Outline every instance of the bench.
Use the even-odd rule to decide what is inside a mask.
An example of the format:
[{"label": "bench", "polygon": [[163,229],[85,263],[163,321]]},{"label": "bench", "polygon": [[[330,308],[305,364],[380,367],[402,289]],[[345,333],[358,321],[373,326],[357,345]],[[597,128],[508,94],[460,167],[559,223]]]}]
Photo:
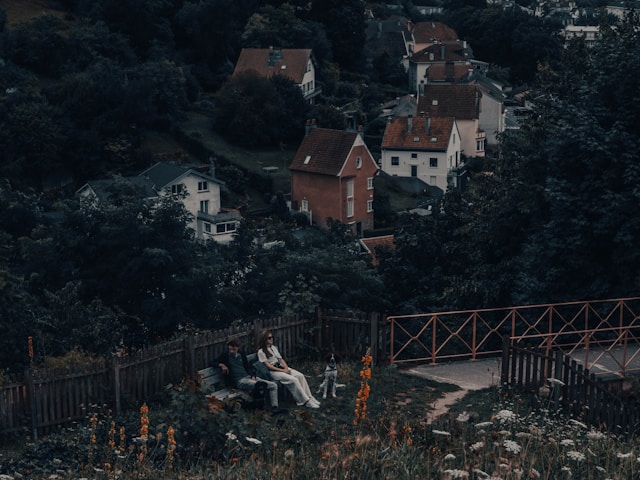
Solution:
[{"label": "bench", "polygon": [[[254,401],[250,393],[239,389],[227,386],[225,381],[225,377],[221,369],[217,365],[199,370],[198,373],[200,380],[200,389],[209,397],[213,397],[222,402],[230,400]],[[255,352],[246,356],[250,365],[256,367],[258,379],[263,378],[266,367],[260,366]],[[279,391],[284,399],[286,397],[286,391],[278,381]]]}]

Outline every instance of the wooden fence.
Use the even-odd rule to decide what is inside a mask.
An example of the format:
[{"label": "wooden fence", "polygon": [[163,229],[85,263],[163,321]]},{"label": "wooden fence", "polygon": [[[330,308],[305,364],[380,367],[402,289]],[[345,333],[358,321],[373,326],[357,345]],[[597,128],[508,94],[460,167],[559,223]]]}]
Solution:
[{"label": "wooden fence", "polygon": [[225,350],[228,338],[237,338],[246,351],[253,352],[260,332],[266,329],[272,331],[279,349],[291,360],[320,360],[329,352],[345,360],[359,358],[370,348],[376,364],[388,361],[389,327],[382,315],[375,313],[357,313],[326,310],[318,311],[315,317],[303,318],[298,316],[262,319],[221,330],[194,333],[146,349],[110,359],[100,359],[91,364],[68,369],[28,369],[22,381],[5,381],[0,390],[0,434],[31,430],[34,439],[60,425],[85,419],[96,406],[111,408],[118,414],[127,409],[138,408],[144,402],[154,402],[168,385],[178,383],[187,378],[193,378],[197,371],[210,365]]},{"label": "wooden fence", "polygon": [[542,348],[531,347],[527,348],[512,345],[509,337],[505,337],[502,358],[502,375],[501,382],[503,387],[539,393],[543,387],[548,397],[548,408],[563,411],[598,428],[604,428],[613,433],[630,437],[636,434],[636,415],[634,406],[622,399],[612,387],[613,383],[605,381],[591,373],[575,360],[558,349],[550,352]]}]

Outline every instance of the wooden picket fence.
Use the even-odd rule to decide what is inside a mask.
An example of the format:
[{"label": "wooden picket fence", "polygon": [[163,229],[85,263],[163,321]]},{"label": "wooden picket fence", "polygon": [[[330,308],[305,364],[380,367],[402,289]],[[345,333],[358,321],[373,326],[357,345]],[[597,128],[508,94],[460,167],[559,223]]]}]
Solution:
[{"label": "wooden picket fence", "polygon": [[510,389],[540,393],[541,389],[548,395],[548,408],[566,413],[597,428],[603,428],[615,434],[630,437],[637,435],[636,423],[637,419],[636,408],[620,396],[614,387],[618,382],[606,381],[598,377],[559,349],[549,351],[542,348],[524,348],[511,344],[509,337],[505,337],[503,345],[501,383],[505,390]]},{"label": "wooden picket fence", "polygon": [[97,409],[111,409],[117,414],[128,409],[137,409],[144,402],[153,402],[170,385],[195,376],[197,371],[210,365],[225,350],[228,339],[237,338],[246,351],[253,352],[260,332],[267,329],[272,331],[279,349],[291,360],[320,360],[330,352],[343,359],[359,359],[370,347],[376,363],[388,362],[389,328],[383,315],[375,313],[359,313],[322,310],[307,318],[298,316],[261,319],[220,330],[187,334],[178,339],[162,343],[146,349],[107,359],[98,359],[93,363],[74,368],[56,369],[31,368],[25,374],[24,379],[6,379],[0,390],[0,433],[4,434],[31,430],[34,439],[58,426],[85,419]]}]

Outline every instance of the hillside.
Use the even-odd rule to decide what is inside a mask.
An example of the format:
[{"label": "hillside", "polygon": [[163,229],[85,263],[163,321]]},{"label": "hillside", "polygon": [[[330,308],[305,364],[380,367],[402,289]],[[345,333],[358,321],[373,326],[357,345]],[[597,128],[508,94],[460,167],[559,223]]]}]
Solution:
[{"label": "hillside", "polygon": [[27,21],[38,15],[45,14],[55,15],[61,18],[65,16],[64,12],[53,6],[53,2],[46,0],[21,0],[17,1],[9,0],[0,0],[0,6],[5,12],[7,16],[7,26],[10,28],[14,27],[20,23]]}]

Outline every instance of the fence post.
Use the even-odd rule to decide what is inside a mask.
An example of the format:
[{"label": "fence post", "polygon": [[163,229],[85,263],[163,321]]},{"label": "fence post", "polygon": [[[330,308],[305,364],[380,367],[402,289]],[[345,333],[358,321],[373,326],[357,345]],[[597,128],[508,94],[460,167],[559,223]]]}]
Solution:
[{"label": "fence post", "polygon": [[195,340],[193,335],[189,335],[189,336],[185,338],[183,345],[184,345],[185,359],[186,372],[187,376],[191,377],[195,375],[196,368],[195,365]]},{"label": "fence post", "polygon": [[121,414],[121,395],[120,372],[119,363],[117,357],[112,357],[113,373],[113,387],[115,408],[116,414],[119,415]]},{"label": "fence post", "polygon": [[27,369],[25,375],[26,382],[27,388],[27,394],[29,398],[31,414],[32,424],[32,433],[34,441],[38,441],[38,412],[36,398],[35,385],[33,379],[33,372],[31,369]]},{"label": "fence post", "polygon": [[509,359],[510,337],[506,335],[502,337],[502,359],[501,380],[501,384],[503,388],[508,386],[509,380],[508,381],[509,369]]},{"label": "fence post", "polygon": [[378,349],[378,314],[374,312],[368,314],[370,326],[370,336],[371,350],[374,354],[375,361],[378,363],[380,362],[380,357]]}]

